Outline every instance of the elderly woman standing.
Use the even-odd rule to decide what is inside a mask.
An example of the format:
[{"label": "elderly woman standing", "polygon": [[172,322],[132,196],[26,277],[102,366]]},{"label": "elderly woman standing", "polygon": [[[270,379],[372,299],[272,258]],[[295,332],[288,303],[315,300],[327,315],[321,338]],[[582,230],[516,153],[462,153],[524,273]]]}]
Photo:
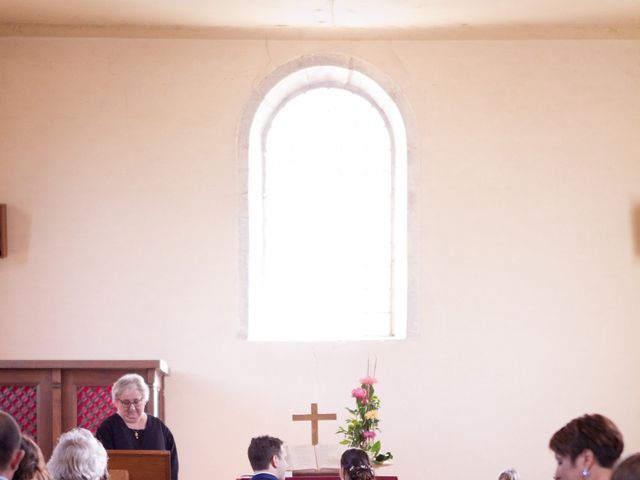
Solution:
[{"label": "elderly woman standing", "polygon": [[582,415],[574,419],[559,430],[552,436],[549,445],[556,457],[557,465],[554,480],[610,480],[613,466],[622,453],[624,445],[621,433],[612,421],[600,414]]},{"label": "elderly woman standing", "polygon": [[94,438],[90,431],[82,428],[76,428],[63,434],[60,438],[47,465],[50,474],[53,480],[108,480],[107,463],[107,454],[104,447]]},{"label": "elderly woman standing", "polygon": [[112,388],[112,398],[117,412],[106,419],[98,428],[96,436],[106,449],[137,450],[168,450],[171,455],[171,480],[178,480],[178,458],[176,446],[172,433],[160,419],[145,413],[145,406],[149,398],[149,389],[141,376],[136,374],[128,374],[123,376],[115,382]]}]

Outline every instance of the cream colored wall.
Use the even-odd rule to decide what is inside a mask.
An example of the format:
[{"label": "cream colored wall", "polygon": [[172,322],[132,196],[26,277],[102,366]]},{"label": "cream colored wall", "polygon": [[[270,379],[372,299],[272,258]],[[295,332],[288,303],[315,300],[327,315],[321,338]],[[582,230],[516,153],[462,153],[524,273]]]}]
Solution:
[{"label": "cream colored wall", "polygon": [[[640,449],[640,239],[634,238],[632,212],[640,207],[640,41],[298,41],[52,38],[1,38],[0,43],[0,202],[9,204],[10,256],[0,261],[0,357],[8,359],[167,359],[173,371],[167,382],[167,420],[179,443],[183,480],[202,478],[230,479],[249,470],[245,452],[250,436],[269,432],[295,444],[308,441],[309,426],[289,421],[292,413],[304,413],[312,402],[343,420],[351,389],[364,371],[368,354],[378,356],[384,446],[396,453],[396,465],[387,469],[404,479],[496,478],[501,467],[515,466],[525,479],[550,478],[555,464],[546,444],[551,434],[571,418],[586,412],[603,412],[616,421],[627,437],[628,452]],[[240,319],[237,128],[252,89],[277,66],[304,53],[345,53],[372,64],[402,88],[414,110],[420,167],[418,332],[406,341],[377,343],[251,344],[239,339]],[[321,439],[330,440],[338,424],[321,425]]]}]

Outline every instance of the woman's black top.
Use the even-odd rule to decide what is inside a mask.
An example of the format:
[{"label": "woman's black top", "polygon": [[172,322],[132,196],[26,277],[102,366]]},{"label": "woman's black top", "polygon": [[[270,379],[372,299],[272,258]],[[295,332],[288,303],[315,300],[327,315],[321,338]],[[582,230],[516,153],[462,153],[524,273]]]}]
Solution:
[{"label": "woman's black top", "polygon": [[96,436],[106,449],[127,450],[166,450],[170,452],[171,460],[171,480],[178,480],[178,457],[175,442],[172,434],[168,427],[159,419],[153,416],[147,414],[147,421],[144,430],[136,430],[129,428],[121,417],[117,414],[113,414],[105,420],[97,429]]}]

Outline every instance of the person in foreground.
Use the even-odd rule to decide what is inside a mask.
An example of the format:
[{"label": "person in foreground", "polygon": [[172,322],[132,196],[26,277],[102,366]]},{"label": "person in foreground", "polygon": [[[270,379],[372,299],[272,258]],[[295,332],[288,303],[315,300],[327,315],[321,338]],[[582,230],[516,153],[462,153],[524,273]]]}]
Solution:
[{"label": "person in foreground", "polygon": [[0,410],[0,480],[11,480],[21,461],[24,455],[24,451],[20,449],[20,443],[21,437],[20,430],[16,422],[12,416]]},{"label": "person in foreground", "polygon": [[640,452],[630,456],[618,465],[613,472],[612,476],[612,480],[640,480]]},{"label": "person in foreground", "polygon": [[557,468],[554,476],[554,480],[610,480],[613,466],[622,453],[624,445],[621,433],[612,421],[600,414],[584,415],[571,421],[555,433],[550,440],[549,447],[554,452],[557,462]]},{"label": "person in foreground", "polygon": [[248,457],[254,473],[251,480],[284,480],[287,467],[286,454],[281,440],[277,438],[268,436],[259,436],[251,439],[248,449]]},{"label": "person in foreground", "polygon": [[61,436],[47,465],[52,480],[105,480],[109,478],[107,468],[108,457],[105,449],[89,430],[81,428],[74,428]]},{"label": "person in foreground", "polygon": [[37,444],[28,436],[23,434],[21,440],[21,448],[25,453],[24,457],[21,462],[13,477],[13,480],[51,480],[47,470],[45,460],[41,450]]},{"label": "person in foreground", "polygon": [[516,470],[512,468],[510,468],[501,472],[498,478],[498,480],[519,480],[519,476]]},{"label": "person in foreground", "polygon": [[106,449],[135,450],[165,450],[170,452],[171,458],[171,480],[177,480],[179,467],[177,450],[173,435],[169,429],[160,419],[145,413],[145,407],[149,398],[149,388],[140,375],[134,374],[127,374],[118,379],[112,387],[112,399],[117,412],[109,417],[97,428],[96,436]]},{"label": "person in foreground", "polygon": [[371,480],[375,479],[375,474],[370,462],[368,454],[363,450],[355,448],[351,448],[343,452],[341,458],[339,476],[341,480]]}]

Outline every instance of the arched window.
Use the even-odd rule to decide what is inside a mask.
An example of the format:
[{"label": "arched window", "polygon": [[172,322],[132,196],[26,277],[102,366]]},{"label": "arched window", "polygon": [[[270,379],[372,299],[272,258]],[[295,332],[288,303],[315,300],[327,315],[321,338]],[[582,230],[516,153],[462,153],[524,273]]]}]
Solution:
[{"label": "arched window", "polygon": [[253,340],[343,340],[404,338],[406,334],[407,310],[407,137],[404,121],[396,104],[386,90],[364,73],[348,66],[313,65],[297,69],[267,86],[251,118],[246,147],[247,169],[245,178],[247,187],[246,252],[247,313],[248,339]]}]

